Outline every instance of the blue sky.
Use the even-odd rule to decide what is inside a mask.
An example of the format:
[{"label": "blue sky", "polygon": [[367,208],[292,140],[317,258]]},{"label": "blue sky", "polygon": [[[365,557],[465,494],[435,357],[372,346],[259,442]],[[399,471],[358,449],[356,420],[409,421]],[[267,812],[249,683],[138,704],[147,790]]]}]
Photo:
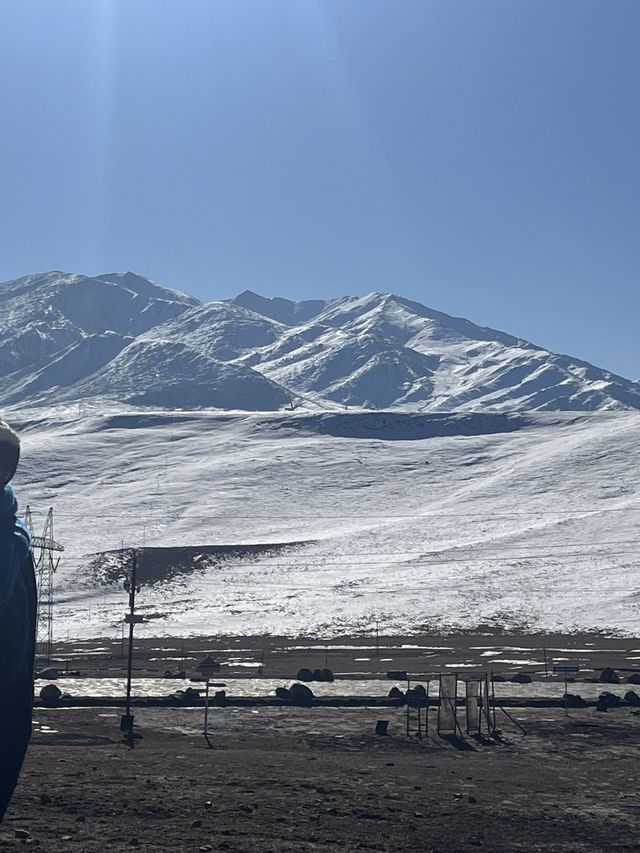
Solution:
[{"label": "blue sky", "polygon": [[296,299],[389,290],[591,361],[637,379],[640,375],[637,326],[640,307],[640,120],[638,107],[640,3],[633,0],[322,0],[2,0],[0,16],[0,280],[51,269],[90,273],[130,269],[205,299],[226,298],[246,288]]}]

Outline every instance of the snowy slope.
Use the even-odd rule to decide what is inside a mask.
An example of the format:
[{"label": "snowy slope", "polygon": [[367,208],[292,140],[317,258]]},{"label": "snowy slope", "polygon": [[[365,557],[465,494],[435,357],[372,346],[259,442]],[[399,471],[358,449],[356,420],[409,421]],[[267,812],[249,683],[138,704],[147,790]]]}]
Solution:
[{"label": "snowy slope", "polygon": [[369,630],[375,617],[386,632],[489,625],[528,630],[608,629],[633,633],[640,630],[640,539],[635,528],[640,504],[640,414],[633,412],[578,414],[415,414],[392,412],[256,414],[122,409],[102,410],[89,405],[81,417],[76,407],[6,412],[25,435],[24,463],[16,486],[40,523],[48,506],[55,505],[57,537],[68,547],[57,579],[56,630],[60,636],[118,635],[126,598],[119,584],[98,586],[90,567],[92,553],[128,546],[201,546],[227,544],[309,542],[303,546],[269,555],[194,562],[194,568],[144,588],[139,603],[152,620],[139,630],[151,635],[224,632],[325,633]]}]

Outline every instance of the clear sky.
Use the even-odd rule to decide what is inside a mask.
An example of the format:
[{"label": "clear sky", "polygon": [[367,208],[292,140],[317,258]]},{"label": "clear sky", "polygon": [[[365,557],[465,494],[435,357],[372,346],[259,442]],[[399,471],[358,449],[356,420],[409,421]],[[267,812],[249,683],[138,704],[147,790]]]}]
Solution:
[{"label": "clear sky", "polygon": [[640,2],[633,0],[137,0],[2,0],[0,7],[0,280],[49,269],[91,273],[129,269],[206,299],[227,298],[245,288],[295,299],[388,290],[640,378],[638,323],[640,312]]}]

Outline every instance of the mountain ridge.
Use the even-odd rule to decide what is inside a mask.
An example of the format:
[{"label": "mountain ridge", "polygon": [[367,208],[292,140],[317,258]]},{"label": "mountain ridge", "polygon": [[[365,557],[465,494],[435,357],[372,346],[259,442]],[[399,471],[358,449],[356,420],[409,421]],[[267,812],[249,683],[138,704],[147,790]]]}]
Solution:
[{"label": "mountain ridge", "polygon": [[88,276],[52,271],[0,283],[0,403],[7,405],[39,405],[92,399],[166,408],[214,408],[264,411],[284,408],[348,408],[417,410],[427,412],[464,411],[578,411],[640,409],[640,383],[564,354],[558,354],[516,336],[438,311],[402,296],[381,292],[323,300],[291,300],[245,291],[232,299],[206,303],[131,272]]}]

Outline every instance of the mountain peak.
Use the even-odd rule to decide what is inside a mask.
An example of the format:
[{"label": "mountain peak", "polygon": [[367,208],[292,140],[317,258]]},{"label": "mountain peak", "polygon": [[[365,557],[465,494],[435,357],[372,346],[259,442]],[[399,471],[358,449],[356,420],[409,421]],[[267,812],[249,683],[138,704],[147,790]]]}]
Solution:
[{"label": "mountain peak", "polygon": [[[249,288],[231,300],[208,303],[155,283],[131,271],[107,273],[94,277],[52,271],[3,283],[0,330],[0,402],[22,403],[80,399],[92,396],[157,405],[241,405],[251,408],[278,407],[295,397],[298,405],[322,409],[348,406],[428,411],[483,411],[640,409],[640,384],[568,356],[557,355],[514,336],[449,315],[390,292],[379,291],[334,299],[294,301],[283,297],[265,297]],[[242,395],[230,393],[232,382],[242,383]],[[199,395],[197,386],[209,390]]]},{"label": "mountain peak", "polygon": [[250,290],[246,290],[230,301],[233,303],[268,317],[286,325],[295,325],[307,321],[323,310],[326,304],[323,300],[309,300],[297,302],[282,297],[264,297]]}]

